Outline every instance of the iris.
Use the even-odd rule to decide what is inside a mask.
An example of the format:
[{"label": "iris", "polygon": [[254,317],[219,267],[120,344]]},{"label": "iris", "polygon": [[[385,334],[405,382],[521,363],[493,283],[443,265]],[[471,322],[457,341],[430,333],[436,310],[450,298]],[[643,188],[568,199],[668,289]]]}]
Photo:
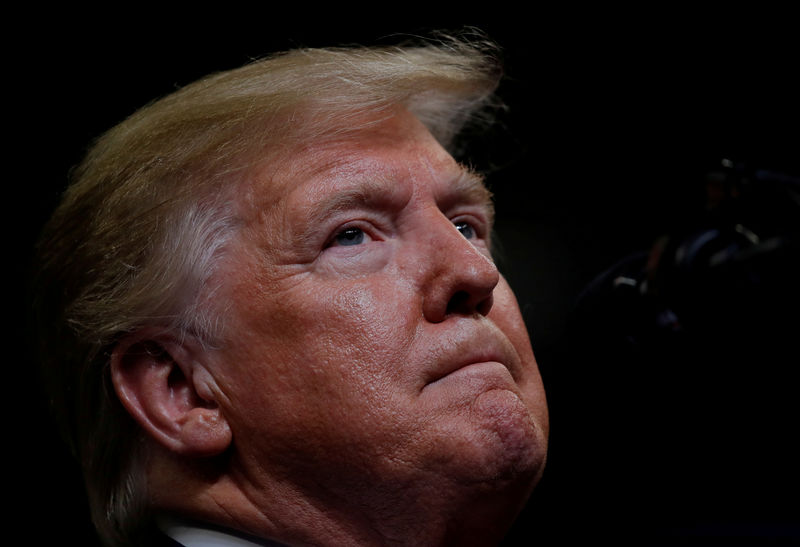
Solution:
[{"label": "iris", "polygon": [[454,224],[459,232],[467,239],[472,239],[476,237],[475,228],[470,224],[466,222],[459,222]]},{"label": "iris", "polygon": [[347,228],[339,233],[335,238],[335,244],[342,246],[353,246],[363,243],[365,236],[364,232],[358,228]]}]

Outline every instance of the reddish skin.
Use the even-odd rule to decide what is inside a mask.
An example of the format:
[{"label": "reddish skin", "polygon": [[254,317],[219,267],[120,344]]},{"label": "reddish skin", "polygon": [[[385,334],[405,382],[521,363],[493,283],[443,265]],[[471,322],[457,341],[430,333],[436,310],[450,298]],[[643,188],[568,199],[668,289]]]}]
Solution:
[{"label": "reddish skin", "polygon": [[[219,296],[227,305],[226,342],[203,362],[204,385],[229,429],[232,455],[225,473],[193,494],[194,514],[253,534],[293,544],[378,545],[492,544],[500,539],[538,479],[544,465],[548,431],[545,397],[538,369],[514,294],[491,260],[489,244],[492,216],[487,192],[436,141],[414,117],[404,111],[349,135],[294,149],[255,174],[241,200],[244,225],[220,273],[226,284]],[[163,495],[161,507],[188,513],[185,496]],[[152,480],[165,480],[163,469]]]}]

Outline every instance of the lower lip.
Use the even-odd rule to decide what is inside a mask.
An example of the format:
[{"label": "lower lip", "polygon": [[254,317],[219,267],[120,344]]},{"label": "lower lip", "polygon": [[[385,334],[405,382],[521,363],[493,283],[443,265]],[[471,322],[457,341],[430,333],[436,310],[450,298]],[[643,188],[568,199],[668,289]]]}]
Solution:
[{"label": "lower lip", "polygon": [[496,361],[486,361],[473,363],[459,368],[434,381],[429,383],[426,387],[434,386],[438,384],[459,381],[482,384],[485,387],[492,387],[491,384],[497,384],[493,387],[506,387],[509,383],[513,383],[513,379],[507,367],[501,363]]}]

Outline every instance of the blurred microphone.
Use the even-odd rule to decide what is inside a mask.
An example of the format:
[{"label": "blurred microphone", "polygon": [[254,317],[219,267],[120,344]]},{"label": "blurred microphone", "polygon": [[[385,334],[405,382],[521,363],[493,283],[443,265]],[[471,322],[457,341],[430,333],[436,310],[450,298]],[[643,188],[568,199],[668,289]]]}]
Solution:
[{"label": "blurred microphone", "polygon": [[797,324],[800,287],[800,263],[798,249],[800,238],[800,179],[787,174],[749,168],[725,159],[705,175],[706,199],[704,213],[655,241],[650,249],[623,258],[588,285],[578,299],[571,321],[571,331],[583,340],[590,339],[623,351],[667,344],[676,339],[690,339],[696,343],[749,338],[754,340],[761,335],[793,331]]}]

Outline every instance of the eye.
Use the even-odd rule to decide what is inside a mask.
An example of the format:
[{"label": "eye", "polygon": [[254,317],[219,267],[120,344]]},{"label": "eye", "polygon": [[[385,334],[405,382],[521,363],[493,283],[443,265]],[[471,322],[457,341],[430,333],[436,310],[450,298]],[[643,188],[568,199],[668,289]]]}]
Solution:
[{"label": "eye", "polygon": [[458,231],[467,239],[474,239],[477,235],[476,230],[473,225],[467,222],[456,222],[455,225]]},{"label": "eye", "polygon": [[359,245],[364,242],[366,236],[363,230],[354,227],[350,227],[339,232],[334,238],[331,243],[332,246],[352,246]]}]

